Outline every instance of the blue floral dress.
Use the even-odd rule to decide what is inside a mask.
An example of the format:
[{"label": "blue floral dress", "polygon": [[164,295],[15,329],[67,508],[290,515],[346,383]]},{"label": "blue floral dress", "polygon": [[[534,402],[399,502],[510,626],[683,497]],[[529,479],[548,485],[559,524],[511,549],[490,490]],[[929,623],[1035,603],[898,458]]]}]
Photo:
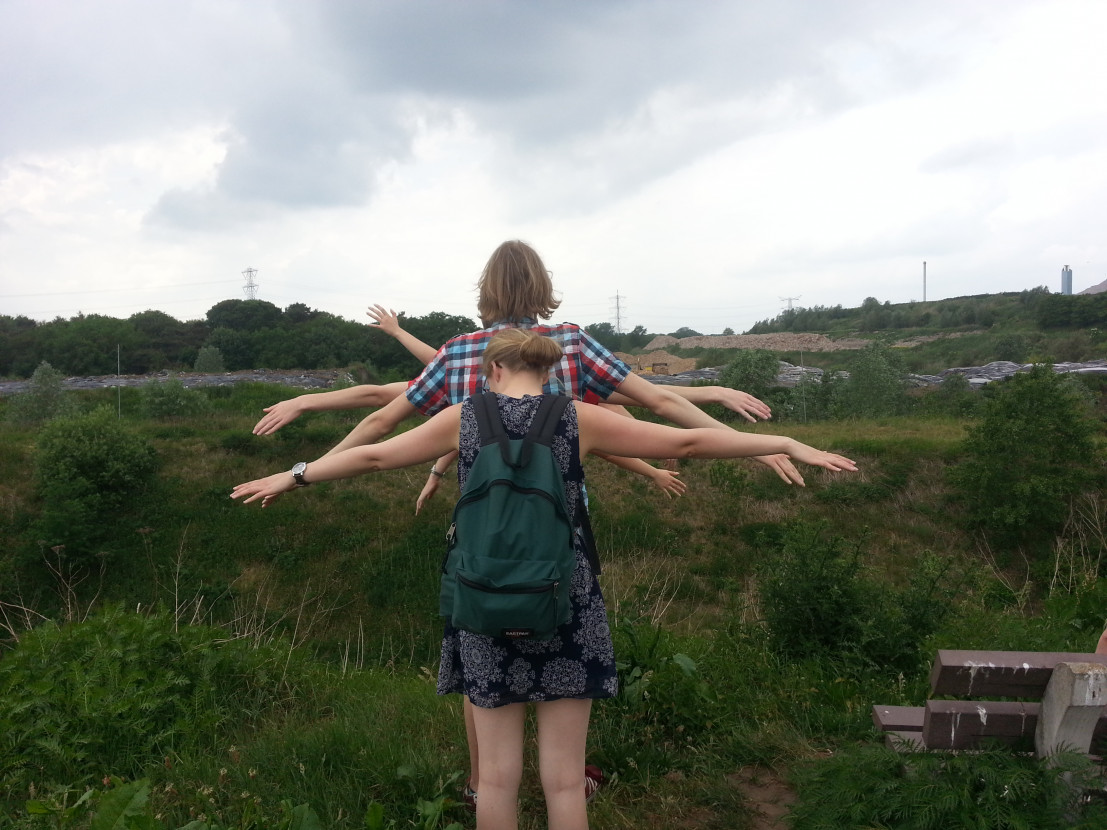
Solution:
[{"label": "blue floral dress", "polygon": [[[446,626],[442,642],[437,694],[465,693],[475,705],[489,709],[511,703],[554,700],[562,698],[601,698],[614,696],[618,688],[611,635],[602,593],[578,534],[574,534],[577,562],[571,585],[572,617],[551,640],[535,641],[494,638]],[[579,457],[579,436],[576,411],[573,405],[567,406],[551,446],[564,480],[570,517],[574,519],[583,499],[584,472]],[[529,395],[519,399],[498,395],[501,416],[509,438],[523,438],[542,398]],[[459,483],[463,487],[480,447],[476,420],[470,399],[462,406],[458,467]]]}]

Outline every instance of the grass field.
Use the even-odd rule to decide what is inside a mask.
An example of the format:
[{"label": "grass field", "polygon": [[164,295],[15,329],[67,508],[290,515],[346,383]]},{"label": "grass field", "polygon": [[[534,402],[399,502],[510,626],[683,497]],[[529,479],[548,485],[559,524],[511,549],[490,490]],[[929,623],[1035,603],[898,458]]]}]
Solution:
[{"label": "grass field", "polygon": [[[0,438],[0,496],[2,632],[8,648],[0,661],[1,725],[10,738],[0,749],[0,827],[87,826],[87,809],[65,813],[87,787],[111,791],[110,776],[150,782],[145,815],[173,828],[202,817],[213,828],[275,827],[306,803],[326,828],[471,826],[473,818],[452,802],[468,771],[459,701],[433,694],[441,625],[436,615],[439,562],[457,484],[449,482],[419,517],[413,511],[425,469],[397,471],[295,491],[264,510],[230,501],[231,485],[321,455],[357,421],[351,413],[318,416],[264,439],[248,434],[258,412],[287,390],[256,387],[214,394],[206,415],[154,420],[124,417],[157,450],[161,471],[144,493],[116,517],[101,551],[78,561],[34,533],[41,504],[29,484],[36,431],[12,426]],[[672,501],[641,480],[598,459],[585,465],[623,691],[594,709],[588,760],[602,766],[611,781],[590,811],[593,827],[755,828],[760,797],[827,798],[827,780],[812,772],[880,743],[868,718],[871,704],[919,704],[926,695],[926,661],[936,647],[1091,650],[1104,622],[1107,584],[1098,578],[1103,536],[1092,518],[1084,526],[1092,546],[1057,548],[1049,560],[1028,568],[1015,551],[985,551],[962,524],[945,475],[958,461],[967,422],[948,418],[900,418],[786,425],[788,435],[854,457],[862,470],[852,477],[806,470],[806,488],[787,486],[756,462],[693,460],[678,465],[690,492]],[[544,828],[541,795],[530,773],[523,794],[525,828]],[[810,612],[853,626],[839,634],[788,626]],[[56,718],[54,732],[39,732],[31,723],[48,711]],[[135,685],[162,690],[156,701],[127,696]],[[56,634],[29,635],[48,618],[61,624]],[[43,815],[28,815],[27,799],[42,802]],[[133,641],[108,642],[119,631],[132,631]]]}]

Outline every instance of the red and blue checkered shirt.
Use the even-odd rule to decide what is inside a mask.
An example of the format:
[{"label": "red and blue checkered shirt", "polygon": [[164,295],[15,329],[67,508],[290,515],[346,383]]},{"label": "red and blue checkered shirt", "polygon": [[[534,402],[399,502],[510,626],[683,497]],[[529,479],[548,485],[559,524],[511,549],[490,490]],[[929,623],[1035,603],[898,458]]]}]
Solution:
[{"label": "red and blue checkered shirt", "polygon": [[409,384],[406,395],[413,406],[425,415],[431,415],[485,389],[486,381],[482,369],[483,352],[490,338],[499,330],[511,327],[527,328],[556,340],[565,352],[562,360],[552,368],[550,380],[545,384],[544,391],[553,394],[565,394],[579,400],[606,400],[630,373],[629,367],[582,329],[574,324],[537,324],[533,319],[525,319],[518,324],[501,322],[481,330],[453,338],[442,347],[420,375]]}]

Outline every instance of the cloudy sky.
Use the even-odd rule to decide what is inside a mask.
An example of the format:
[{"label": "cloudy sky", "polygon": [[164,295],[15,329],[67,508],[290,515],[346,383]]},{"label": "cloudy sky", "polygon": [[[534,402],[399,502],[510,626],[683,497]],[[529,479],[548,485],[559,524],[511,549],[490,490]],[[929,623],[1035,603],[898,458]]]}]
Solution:
[{"label": "cloudy sky", "polygon": [[505,238],[529,240],[542,254],[565,301],[556,317],[584,324],[605,321],[662,333],[686,325],[703,332],[742,331],[788,306],[857,305],[868,295],[897,303],[915,300],[930,299],[1046,286],[1059,292],[1062,265],[1072,266],[1076,291],[1107,279],[1107,3],[1102,0],[513,0],[0,0],[0,313],[46,320],[85,312],[121,317],[150,308],[194,320],[220,300],[245,297],[243,270],[255,268],[258,297],[284,307],[296,301],[358,321],[371,301],[419,315],[436,310],[475,317],[474,284],[488,255]]}]

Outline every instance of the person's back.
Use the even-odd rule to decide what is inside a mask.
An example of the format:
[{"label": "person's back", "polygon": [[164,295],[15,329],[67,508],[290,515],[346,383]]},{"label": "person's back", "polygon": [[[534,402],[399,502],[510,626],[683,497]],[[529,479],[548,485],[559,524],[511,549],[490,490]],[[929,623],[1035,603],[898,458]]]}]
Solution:
[{"label": "person's back", "polygon": [[517,322],[499,322],[479,331],[458,336],[447,342],[406,391],[407,399],[423,414],[433,414],[446,406],[458,403],[484,390],[485,380],[481,366],[484,349],[489,341],[498,331],[508,328],[526,328],[556,341],[563,349],[563,358],[550,369],[550,378],[545,387],[546,394],[563,394],[575,399],[606,400],[629,374],[628,368],[577,325],[569,323],[539,323],[529,317]]},{"label": "person's back", "polygon": [[[609,697],[617,690],[614,656],[600,588],[582,543],[575,535],[577,564],[571,582],[572,619],[555,640],[510,642],[448,627],[443,645],[438,687],[440,694],[463,692],[478,706],[493,707],[515,702],[537,701],[565,697]],[[584,471],[580,461],[575,409],[571,405],[564,411],[550,447],[561,471],[571,522],[583,504]],[[518,399],[499,395],[498,402],[508,438],[524,438],[544,397],[528,396]],[[458,463],[460,485],[464,486],[480,449],[472,399],[463,403]],[[461,672],[463,655],[467,672]]]}]

